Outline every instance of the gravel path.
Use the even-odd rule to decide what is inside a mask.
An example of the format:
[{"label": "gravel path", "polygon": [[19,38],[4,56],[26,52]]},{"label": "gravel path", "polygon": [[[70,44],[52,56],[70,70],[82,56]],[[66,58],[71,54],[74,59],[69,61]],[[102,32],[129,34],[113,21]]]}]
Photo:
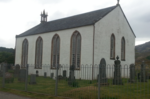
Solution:
[{"label": "gravel path", "polygon": [[19,96],[12,94],[4,92],[0,92],[0,99],[30,99],[32,98],[28,98],[20,96]]}]

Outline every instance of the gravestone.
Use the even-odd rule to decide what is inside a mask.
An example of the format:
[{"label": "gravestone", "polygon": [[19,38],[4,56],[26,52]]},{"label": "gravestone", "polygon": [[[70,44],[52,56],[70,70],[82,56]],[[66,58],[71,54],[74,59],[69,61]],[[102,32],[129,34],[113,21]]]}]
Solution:
[{"label": "gravestone", "polygon": [[7,64],[6,68],[6,72],[11,69],[11,64]]},{"label": "gravestone", "polygon": [[64,70],[63,73],[63,78],[64,78],[68,77],[66,75],[66,70]]},{"label": "gravestone", "polygon": [[29,84],[36,84],[36,76],[38,75],[32,74],[30,76],[30,80]]},{"label": "gravestone", "polygon": [[12,74],[8,72],[6,72],[5,75],[5,79],[6,83],[8,83],[13,82],[14,78],[13,79],[13,74]]},{"label": "gravestone", "polygon": [[22,82],[24,82],[26,78],[26,69],[20,69],[20,72],[18,80]]},{"label": "gravestone", "polygon": [[70,67],[70,71],[68,81],[68,85],[72,85],[75,80],[74,72],[75,68],[75,66],[73,65],[71,66]]},{"label": "gravestone", "polygon": [[141,66],[141,70],[140,74],[141,78],[140,77],[140,82],[147,82],[146,71],[146,67],[144,62],[142,62]]},{"label": "gravestone", "polygon": [[50,78],[53,78],[54,77],[54,73],[51,73]]},{"label": "gravestone", "polygon": [[[3,71],[5,70],[6,70],[6,66],[7,64],[6,63],[2,63],[1,65],[0,76],[1,78],[3,75]],[[5,72],[6,72],[6,71],[5,71]]]},{"label": "gravestone", "polygon": [[121,77],[121,69],[120,71],[121,67],[121,63],[118,56],[116,57],[117,61],[116,59],[115,62],[113,63],[115,63],[114,67],[115,69],[114,74],[113,85],[123,85],[123,83]]},{"label": "gravestone", "polygon": [[63,78],[63,76],[62,75],[58,75],[58,80],[62,80]]},{"label": "gravestone", "polygon": [[47,76],[47,73],[45,71],[44,73],[44,78],[48,77]]},{"label": "gravestone", "polygon": [[135,70],[135,66],[136,65],[132,64],[130,66],[130,77],[129,82],[134,83],[136,82],[135,77],[135,73],[136,75]]},{"label": "gravestone", "polygon": [[36,77],[40,76],[39,75],[39,73],[37,69],[36,71]]},{"label": "gravestone", "polygon": [[14,73],[14,77],[15,77],[19,78],[20,70],[20,65],[18,63],[15,67]]},{"label": "gravestone", "polygon": [[102,59],[101,59],[99,67],[99,72],[98,77],[97,75],[98,78],[96,79],[99,79],[99,75],[100,73],[100,84],[103,85],[108,85],[107,79],[106,76],[106,62],[104,58]]}]

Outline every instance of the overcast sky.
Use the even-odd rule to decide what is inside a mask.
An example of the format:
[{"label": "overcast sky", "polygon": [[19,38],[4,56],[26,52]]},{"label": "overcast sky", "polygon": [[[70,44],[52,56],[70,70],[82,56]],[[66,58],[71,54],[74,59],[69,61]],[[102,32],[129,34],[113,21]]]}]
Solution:
[{"label": "overcast sky", "polygon": [[[66,17],[74,15],[91,11],[96,10],[107,7],[116,5],[117,1],[118,0],[0,0],[0,47],[4,47],[13,48],[15,47],[15,36],[27,30],[40,23],[40,14],[43,9],[45,9],[48,14],[48,21]],[[132,28],[136,35],[136,45],[144,43],[148,41],[150,41],[150,0],[120,0],[120,4]]]}]

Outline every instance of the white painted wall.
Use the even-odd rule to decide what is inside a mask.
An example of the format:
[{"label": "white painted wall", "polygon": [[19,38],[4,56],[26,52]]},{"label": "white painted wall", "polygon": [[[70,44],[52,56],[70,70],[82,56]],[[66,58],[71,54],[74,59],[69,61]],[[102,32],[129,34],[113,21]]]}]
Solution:
[{"label": "white painted wall", "polygon": [[[15,64],[21,64],[22,44],[23,41],[26,37],[29,43],[28,58],[28,64],[34,64],[29,66],[29,74],[30,74],[34,73],[35,75],[36,70],[38,70],[40,75],[44,75],[44,72],[47,72],[47,75],[50,76],[50,73],[54,73],[54,77],[55,75],[55,71],[51,69],[50,70],[51,58],[51,47],[52,37],[57,33],[60,37],[60,64],[64,64],[66,68],[59,70],[59,75],[62,75],[62,70],[67,70],[67,76],[69,75],[70,57],[70,43],[71,37],[74,31],[78,30],[81,34],[82,39],[81,44],[81,70],[76,70],[75,73],[76,78],[87,79],[92,79],[92,72],[93,52],[93,32],[94,28],[91,24],[91,26],[88,26],[70,29],[52,32],[41,34],[23,37],[20,37],[16,39],[16,55]],[[132,32],[130,28],[119,7],[117,7],[111,12],[102,19],[95,24],[95,37],[94,46],[95,44],[94,51],[94,64],[98,64],[94,66],[93,76],[95,79],[97,78],[98,68],[101,59],[105,57],[106,63],[107,64],[111,65],[111,69],[107,69],[107,77],[113,77],[113,73],[114,71],[112,69],[114,64],[114,60],[110,60],[110,38],[112,33],[114,33],[116,40],[116,48],[115,55],[121,57],[121,39],[124,35],[126,43],[126,61],[121,61],[122,65],[134,63],[135,63],[135,54],[134,50],[135,42],[135,37]],[[36,40],[40,35],[43,39],[43,64],[47,64],[42,66],[42,69],[35,69],[34,70],[35,58],[35,46]],[[126,75],[123,77],[129,76],[129,70],[125,69],[123,70],[126,70],[121,73]]]},{"label": "white painted wall", "polygon": [[[114,67],[114,60],[110,60],[110,38],[112,33],[114,34],[116,39],[115,48],[115,56],[117,56],[118,55],[121,59],[121,40],[123,36],[125,39],[126,46],[125,51],[125,61],[121,61],[122,67],[126,64],[129,65],[133,63],[135,63],[135,37],[130,28],[120,8],[120,6],[118,6],[111,12],[95,24],[95,39],[94,44],[95,42],[94,53],[94,64],[99,64],[101,59],[104,58],[105,58],[106,62],[106,64],[109,64],[111,68]],[[128,72],[124,69],[123,68],[122,75],[127,76],[129,76],[129,72],[127,73]],[[107,71],[107,76],[111,77],[114,76],[109,74],[109,73],[113,74],[113,70],[109,71]],[[96,75],[97,75],[96,71],[95,74]]]},{"label": "white painted wall", "polygon": [[[71,37],[74,31],[76,31],[80,32],[82,40],[81,41],[81,64],[92,64],[93,48],[93,26],[84,26],[86,27],[82,27],[70,29],[59,31],[52,32],[41,34],[29,36],[24,37],[20,37],[16,39],[16,51],[15,64],[21,64],[22,47],[22,43],[25,38],[27,39],[29,43],[28,50],[28,64],[35,64],[35,47],[36,41],[39,36],[41,36],[43,40],[43,58],[42,62],[43,66],[42,69],[34,69],[34,65],[30,65],[29,70],[29,74],[34,73],[38,70],[40,75],[44,75],[44,72],[47,72],[47,75],[50,76],[50,72],[54,72],[54,70],[50,70],[51,58],[51,45],[52,39],[55,34],[58,34],[60,38],[60,64],[68,65],[67,67],[71,66],[70,65],[70,46]],[[81,70],[76,70],[75,75],[76,73],[76,78],[83,77],[82,71],[83,69]],[[67,69],[68,69],[68,76],[69,74],[69,68],[64,68]],[[62,74],[62,71],[61,71],[58,73]],[[91,75],[90,73],[89,76]],[[44,65],[45,64],[47,65]]]}]

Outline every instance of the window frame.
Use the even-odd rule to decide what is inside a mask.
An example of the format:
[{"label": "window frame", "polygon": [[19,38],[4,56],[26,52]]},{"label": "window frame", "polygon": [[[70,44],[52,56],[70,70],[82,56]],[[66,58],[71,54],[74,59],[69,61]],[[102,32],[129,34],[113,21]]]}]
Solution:
[{"label": "window frame", "polygon": [[[59,63],[60,63],[60,43],[61,43],[60,36],[58,34],[55,34],[52,39],[52,41],[51,41],[51,66],[50,67],[51,69],[56,69],[56,67],[53,67],[53,59],[54,59],[53,54],[55,54],[53,53],[53,49],[55,50],[58,50],[57,48],[57,45],[55,46],[55,48],[53,48],[54,47],[53,44],[54,44],[54,40],[56,36],[56,42],[55,42],[55,45],[57,43],[57,39],[59,39],[59,61],[58,61],[58,65],[60,65]],[[57,59],[57,56],[56,56],[56,59]],[[55,61],[57,63],[57,61]],[[56,49],[55,49],[56,48]]]},{"label": "window frame", "polygon": [[[113,32],[110,38],[110,58],[111,60],[115,60],[115,41],[116,43],[115,38],[115,34],[114,36]],[[112,52],[112,36],[114,39],[113,48],[113,52]],[[112,57],[112,53],[113,53],[113,55]]]},{"label": "window frame", "polygon": [[[72,57],[73,53],[72,55],[73,50],[73,46],[72,42],[73,44],[72,40],[75,34],[75,42],[76,40],[75,45],[75,50],[74,48],[75,52],[75,63],[76,67],[75,65],[75,70],[80,70],[81,64],[81,51],[82,39],[81,35],[79,31],[75,31],[75,33],[74,31],[71,37],[70,44],[70,67],[72,64],[72,59],[73,61]],[[77,38],[79,35],[80,37],[80,52],[79,50],[80,54],[80,61],[79,59],[80,63],[79,61],[79,67],[77,67],[77,66],[78,62],[77,64],[78,58],[77,60],[78,56],[77,50],[78,52],[77,48],[78,50],[77,43],[78,43]]]},{"label": "window frame", "polygon": [[[22,66],[26,64],[27,66],[28,63],[28,48],[29,44],[27,39],[25,38],[22,43],[22,50],[21,63],[21,68],[25,68],[26,66]],[[27,44],[26,42],[27,45],[25,45],[25,51],[24,48],[24,44],[26,40]],[[23,57],[26,58],[26,63],[24,62]],[[26,46],[27,48],[27,54],[26,51]],[[25,53],[25,54],[22,53],[26,52]],[[26,55],[25,57],[23,56]]]},{"label": "window frame", "polygon": [[[43,56],[43,40],[41,36],[39,36],[36,41],[35,52],[35,69],[42,69],[42,64]],[[36,61],[38,60],[39,61],[39,57],[41,57],[41,66],[39,67],[36,66]],[[41,49],[37,49],[38,46],[41,46],[41,45],[38,45],[37,47],[37,43],[39,40],[42,41],[42,42],[42,46]],[[41,50],[41,55],[39,52],[39,55],[37,55],[37,53],[38,50]],[[37,60],[37,56],[38,56],[38,58]],[[40,43],[41,44],[41,42],[38,43]],[[39,56],[40,55],[42,56]],[[40,47],[39,47],[39,48],[40,48]]]},{"label": "window frame", "polygon": [[[125,53],[126,49],[125,51],[126,47],[125,39],[126,38],[122,37],[121,42],[121,60],[124,61],[125,61]],[[124,46],[122,45],[122,41],[124,41]],[[122,53],[123,51],[124,56],[123,58]]]}]

